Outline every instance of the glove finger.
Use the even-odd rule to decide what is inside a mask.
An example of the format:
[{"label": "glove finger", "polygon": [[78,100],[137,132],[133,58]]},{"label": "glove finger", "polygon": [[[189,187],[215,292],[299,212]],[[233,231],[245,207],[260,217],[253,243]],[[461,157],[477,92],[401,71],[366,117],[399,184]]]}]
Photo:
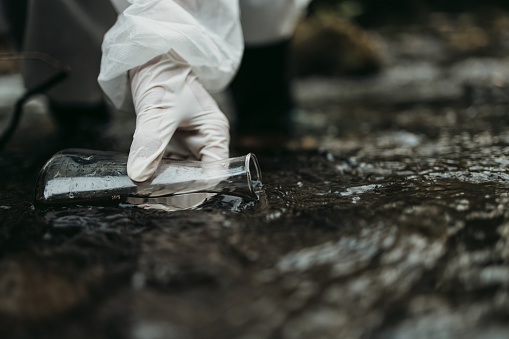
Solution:
[{"label": "glove finger", "polygon": [[195,109],[194,113],[181,123],[182,138],[189,150],[197,159],[207,162],[228,158],[229,154],[229,143],[230,139],[229,130],[229,123],[227,118],[221,111],[214,100],[210,95],[196,79],[192,79],[189,83],[189,89],[195,99],[194,102],[199,109]]},{"label": "glove finger", "polygon": [[200,156],[200,160],[204,162],[208,162],[218,160],[225,159],[229,157],[229,125],[227,124],[225,125],[209,126],[204,130],[200,131],[204,134],[207,141],[205,142],[203,147],[199,151]]},{"label": "glove finger", "polygon": [[180,159],[193,160],[199,160],[191,151],[186,143],[187,138],[189,134],[194,132],[188,132],[177,129],[165,150],[165,157]]},{"label": "glove finger", "polygon": [[199,121],[198,117],[192,120],[197,125],[193,125],[193,131],[185,132],[187,131],[178,132],[181,140],[196,159],[206,162],[214,161],[228,158],[229,154],[229,125],[225,116],[220,112],[209,113],[205,119],[205,123]]},{"label": "glove finger", "polygon": [[133,181],[142,182],[151,178],[155,173],[164,154],[167,145],[179,124],[171,118],[171,114],[165,109],[161,108],[152,108],[138,114],[136,124],[136,128],[130,150],[127,166],[128,175]]}]

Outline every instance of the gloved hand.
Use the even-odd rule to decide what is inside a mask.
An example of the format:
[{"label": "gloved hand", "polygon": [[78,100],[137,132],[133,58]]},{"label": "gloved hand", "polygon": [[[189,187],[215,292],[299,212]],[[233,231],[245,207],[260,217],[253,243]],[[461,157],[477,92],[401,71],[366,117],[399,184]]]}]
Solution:
[{"label": "gloved hand", "polygon": [[191,157],[203,161],[220,160],[229,157],[229,124],[227,119],[218,107],[214,100],[199,82],[188,64],[176,54],[172,53],[160,56],[141,66],[132,69],[129,74],[134,105],[137,116],[136,129],[134,134],[127,165],[127,171],[129,176],[133,181],[142,182],[150,179],[155,172],[166,150],[178,155]]}]

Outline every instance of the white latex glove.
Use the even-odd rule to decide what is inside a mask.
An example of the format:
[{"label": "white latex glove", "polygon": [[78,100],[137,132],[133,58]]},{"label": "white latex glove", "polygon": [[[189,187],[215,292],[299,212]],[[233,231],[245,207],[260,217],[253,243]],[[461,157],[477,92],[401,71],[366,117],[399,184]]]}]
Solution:
[{"label": "white latex glove", "polygon": [[127,165],[127,171],[129,176],[133,181],[142,182],[150,179],[157,169],[162,157],[167,149],[174,154],[191,157],[203,161],[221,160],[229,157],[229,124],[227,119],[218,107],[214,100],[200,83],[186,62],[173,53],[157,57],[149,62],[130,71],[130,79],[134,105],[137,116],[136,129],[134,134]]}]

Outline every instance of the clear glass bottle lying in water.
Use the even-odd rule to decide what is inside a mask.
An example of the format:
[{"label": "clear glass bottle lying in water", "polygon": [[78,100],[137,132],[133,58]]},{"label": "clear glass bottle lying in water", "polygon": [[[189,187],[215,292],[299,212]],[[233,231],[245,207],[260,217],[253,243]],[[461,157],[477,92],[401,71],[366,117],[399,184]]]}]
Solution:
[{"label": "clear glass bottle lying in water", "polygon": [[194,193],[218,193],[234,195],[253,200],[257,200],[262,187],[260,167],[255,155],[251,153],[244,156],[209,162],[178,160],[164,158],[156,173],[151,180],[143,183],[136,183],[129,179],[126,168],[128,154],[80,149],[66,149],[55,154],[44,166],[41,171],[37,182],[35,199],[38,204],[62,204],[93,203],[111,201],[123,202],[129,197],[144,198],[151,198]]}]

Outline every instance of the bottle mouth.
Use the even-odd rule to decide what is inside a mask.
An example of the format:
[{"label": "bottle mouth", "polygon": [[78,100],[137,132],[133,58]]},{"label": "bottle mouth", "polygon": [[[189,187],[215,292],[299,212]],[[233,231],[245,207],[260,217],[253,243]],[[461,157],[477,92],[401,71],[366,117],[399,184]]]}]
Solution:
[{"label": "bottle mouth", "polygon": [[250,194],[251,193],[258,198],[263,186],[262,181],[262,176],[260,167],[257,158],[254,153],[248,153],[245,160],[245,165]]}]

